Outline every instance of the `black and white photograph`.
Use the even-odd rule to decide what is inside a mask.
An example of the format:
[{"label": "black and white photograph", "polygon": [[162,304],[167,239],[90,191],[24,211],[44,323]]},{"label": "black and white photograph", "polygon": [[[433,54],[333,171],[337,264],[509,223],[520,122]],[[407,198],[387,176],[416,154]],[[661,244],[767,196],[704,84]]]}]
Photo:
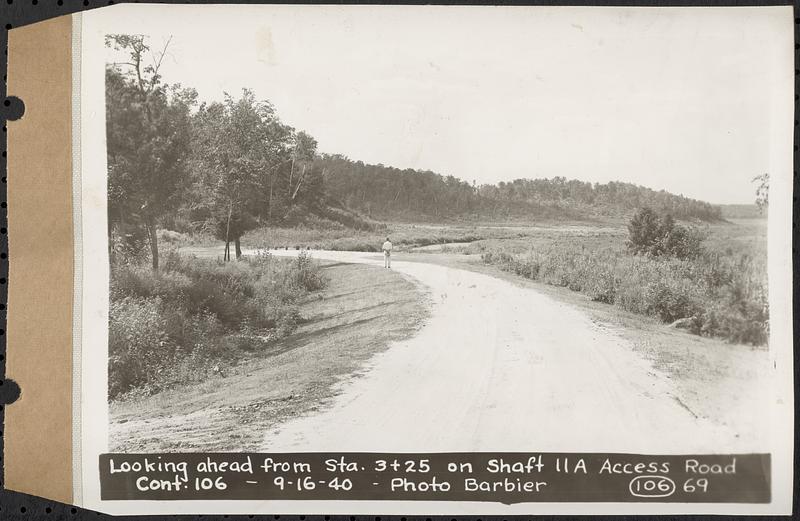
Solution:
[{"label": "black and white photograph", "polygon": [[791,283],[788,263],[772,272],[773,252],[789,251],[774,218],[787,219],[791,193],[792,26],[790,8],[651,8],[316,6],[120,6],[83,15],[102,31],[104,124],[107,263],[107,453],[582,452],[625,454],[771,454],[791,437],[791,388],[783,385],[791,360],[790,305],[770,293]]}]

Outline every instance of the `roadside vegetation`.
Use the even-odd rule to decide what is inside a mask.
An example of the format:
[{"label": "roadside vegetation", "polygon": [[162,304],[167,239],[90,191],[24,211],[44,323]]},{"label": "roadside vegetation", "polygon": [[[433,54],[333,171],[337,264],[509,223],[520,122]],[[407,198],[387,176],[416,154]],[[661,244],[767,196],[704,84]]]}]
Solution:
[{"label": "roadside vegetation", "polygon": [[[663,322],[699,335],[723,338],[732,342],[762,345],[768,341],[769,319],[767,288],[766,245],[759,239],[736,241],[704,240],[707,234],[677,224],[669,217],[645,208],[634,215],[629,225],[627,241],[620,236],[592,242],[585,237],[569,237],[536,246],[518,244],[509,248],[498,245],[482,248],[481,261],[530,279],[584,293],[595,301],[616,305],[624,310],[658,318]],[[721,225],[715,232],[722,230],[725,225]]]},{"label": "roadside vegetation", "polygon": [[268,254],[251,256],[233,264],[211,259],[200,259],[168,251],[162,257],[162,267],[157,273],[141,263],[119,263],[112,266],[110,293],[109,349],[109,396],[114,399],[126,393],[148,395],[178,383],[198,381],[248,355],[268,352],[276,341],[290,334],[302,320],[298,309],[306,294],[324,288],[326,281],[317,264],[302,252],[296,259],[276,259]]},{"label": "roadside vegetation", "polygon": [[[395,342],[412,337],[429,316],[426,293],[415,283],[390,270],[378,270],[359,264],[345,264],[321,261],[322,271],[330,281],[323,291],[325,298],[306,298],[298,308],[304,317],[292,334],[267,344],[266,349],[243,353],[237,366],[220,366],[220,371],[209,371],[208,377],[149,396],[130,396],[111,402],[110,409],[109,449],[115,452],[257,451],[262,449],[265,433],[286,421],[321,408],[340,392],[339,384],[358,374],[366,362]],[[227,267],[242,265],[234,262]],[[282,259],[270,258],[273,263]]]}]

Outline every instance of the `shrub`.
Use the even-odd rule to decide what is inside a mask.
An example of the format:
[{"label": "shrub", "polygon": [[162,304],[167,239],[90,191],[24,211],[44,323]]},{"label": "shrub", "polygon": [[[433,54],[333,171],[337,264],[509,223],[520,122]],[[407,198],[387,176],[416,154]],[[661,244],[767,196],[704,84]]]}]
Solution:
[{"label": "shrub", "polygon": [[657,256],[672,256],[683,259],[696,257],[702,253],[701,244],[704,238],[699,232],[677,225],[670,214],[659,215],[650,208],[644,207],[635,213],[628,225],[629,238],[626,244],[630,253]]},{"label": "shrub", "polygon": [[188,236],[185,234],[180,232],[163,229],[159,229],[157,232],[158,239],[163,242],[169,244],[184,242],[188,240]]},{"label": "shrub", "polygon": [[321,271],[312,262],[310,255],[303,250],[296,258],[293,272],[294,278],[294,282],[306,291],[315,291],[323,288],[326,283]]},{"label": "shrub", "polygon": [[616,300],[620,280],[613,268],[606,265],[601,265],[599,272],[595,277],[589,290],[589,294],[592,300],[609,304],[614,304]]},{"label": "shrub", "polygon": [[648,304],[646,311],[648,315],[654,316],[666,323],[671,323],[679,319],[695,317],[702,308],[694,291],[695,287],[691,282],[684,279],[674,278],[665,278],[652,281],[645,290]]},{"label": "shrub", "polygon": [[130,225],[116,224],[111,231],[109,238],[111,251],[110,256],[113,264],[134,264],[146,262],[150,254],[149,245],[149,240],[146,231],[141,227]]},{"label": "shrub", "polygon": [[658,242],[661,228],[659,216],[651,209],[645,206],[635,213],[628,225],[629,237],[627,244],[629,251],[635,254],[645,254],[650,252],[654,245]]},{"label": "shrub", "polygon": [[162,301],[157,298],[153,299],[133,298],[129,297],[110,303],[109,351],[109,394],[113,397],[134,387],[148,383],[171,362],[174,356],[174,346],[166,332],[166,321],[162,313]]}]

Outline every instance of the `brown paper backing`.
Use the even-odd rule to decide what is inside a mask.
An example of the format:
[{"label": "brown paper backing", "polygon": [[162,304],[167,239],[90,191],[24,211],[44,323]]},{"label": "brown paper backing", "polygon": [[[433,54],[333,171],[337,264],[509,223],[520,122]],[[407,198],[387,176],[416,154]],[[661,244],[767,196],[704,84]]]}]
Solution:
[{"label": "brown paper backing", "polygon": [[72,158],[71,105],[72,78],[71,47],[71,16],[61,17],[9,31],[8,92],[24,101],[25,111],[22,119],[8,123],[8,207],[9,253],[7,351],[7,377],[16,381],[21,389],[20,398],[5,409],[5,487],[11,489],[68,503],[72,501],[72,330],[73,284]]}]

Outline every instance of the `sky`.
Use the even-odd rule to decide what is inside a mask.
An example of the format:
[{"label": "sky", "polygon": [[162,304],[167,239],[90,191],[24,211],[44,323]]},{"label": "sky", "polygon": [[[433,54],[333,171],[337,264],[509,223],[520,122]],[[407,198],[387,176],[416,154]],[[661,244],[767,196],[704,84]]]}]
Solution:
[{"label": "sky", "polygon": [[128,5],[83,13],[99,19],[104,32],[147,34],[154,49],[171,39],[162,70],[164,81],[194,87],[203,101],[220,100],[225,92],[238,96],[243,88],[251,88],[258,98],[272,102],[284,122],[317,138],[320,152],[337,153],[369,163],[428,170],[482,184],[515,179],[560,176],[593,182],[626,181],[716,203],[753,203],[755,188],[752,177],[783,167],[787,162],[775,157],[776,142],[793,136],[776,135],[776,121],[793,110],[793,49],[791,8],[597,8],[535,7]]}]

